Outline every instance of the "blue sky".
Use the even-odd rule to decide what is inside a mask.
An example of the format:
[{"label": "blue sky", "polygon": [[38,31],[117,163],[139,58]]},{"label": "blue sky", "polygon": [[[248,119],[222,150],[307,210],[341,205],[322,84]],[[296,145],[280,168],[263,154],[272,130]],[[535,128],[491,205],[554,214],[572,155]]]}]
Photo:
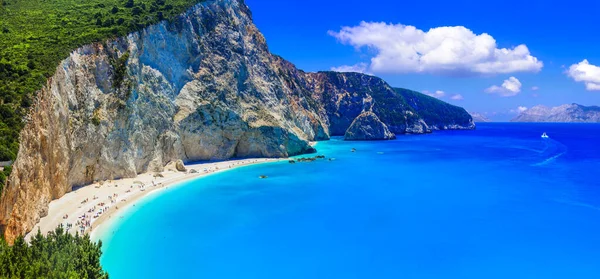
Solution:
[{"label": "blue sky", "polygon": [[[280,55],[307,71],[327,70],[346,65],[381,77],[393,86],[428,92],[444,91],[442,100],[464,107],[470,111],[486,113],[495,120],[507,120],[513,117],[518,109],[529,108],[539,104],[554,106],[573,102],[585,105],[600,105],[600,66],[600,46],[599,25],[596,13],[600,7],[600,2],[580,1],[404,1],[379,0],[363,1],[345,0],[302,0],[275,1],[245,0],[253,13],[255,23],[265,36],[272,52]],[[417,60],[403,59],[417,55]],[[586,58],[589,64],[582,63]]]}]

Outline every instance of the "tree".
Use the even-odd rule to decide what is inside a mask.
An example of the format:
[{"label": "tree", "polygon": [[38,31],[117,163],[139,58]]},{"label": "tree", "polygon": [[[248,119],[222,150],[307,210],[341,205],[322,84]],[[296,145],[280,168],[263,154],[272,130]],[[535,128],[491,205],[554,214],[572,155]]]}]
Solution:
[{"label": "tree", "polygon": [[142,9],[141,8],[136,6],[136,8],[135,6],[132,10],[132,15],[137,16],[135,15],[140,15],[142,13]]},{"label": "tree", "polygon": [[127,8],[131,8],[135,5],[134,0],[127,0],[126,4],[125,2],[125,7]]},{"label": "tree", "polygon": [[119,8],[115,6],[111,9],[111,13],[114,14],[118,13],[119,12]]},{"label": "tree", "polygon": [[0,278],[91,278],[108,279],[108,274],[102,270],[100,263],[101,250],[102,242],[95,243],[91,241],[88,235],[82,236],[69,234],[61,227],[58,228],[44,236],[39,231],[31,240],[29,245],[22,237],[17,238],[12,246],[9,246],[4,239],[0,239]]}]

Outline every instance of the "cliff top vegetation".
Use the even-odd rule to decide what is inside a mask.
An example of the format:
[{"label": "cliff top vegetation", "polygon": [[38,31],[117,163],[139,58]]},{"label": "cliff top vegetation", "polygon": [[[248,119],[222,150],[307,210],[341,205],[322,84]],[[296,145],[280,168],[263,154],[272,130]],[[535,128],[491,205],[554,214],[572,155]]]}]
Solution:
[{"label": "cliff top vegetation", "polygon": [[455,124],[460,124],[467,125],[472,118],[470,114],[463,108],[449,104],[436,98],[417,92],[411,90],[400,88],[393,88],[397,93],[403,96],[411,107],[429,124],[435,125],[437,123],[444,123],[447,119],[453,119],[459,122]]},{"label": "cliff top vegetation", "polygon": [[[68,57],[69,53],[75,49],[87,44],[125,35],[165,19],[169,20],[203,0],[0,0],[0,161],[14,160],[17,154],[19,134],[24,125],[24,118],[33,102],[35,92],[42,88],[48,78],[52,76],[60,61]],[[6,173],[0,176],[0,185],[4,184]]]}]

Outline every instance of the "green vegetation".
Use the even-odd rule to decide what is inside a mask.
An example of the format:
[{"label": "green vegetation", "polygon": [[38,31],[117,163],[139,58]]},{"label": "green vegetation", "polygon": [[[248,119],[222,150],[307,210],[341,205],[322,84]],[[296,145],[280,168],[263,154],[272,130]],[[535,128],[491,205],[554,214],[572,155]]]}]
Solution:
[{"label": "green vegetation", "polygon": [[394,88],[395,91],[405,99],[408,103],[428,125],[445,124],[449,124],[468,125],[471,119],[470,114],[463,108],[449,104],[438,99],[427,95],[406,89],[398,88]]},{"label": "green vegetation", "polygon": [[37,235],[31,239],[30,244],[26,243],[23,237],[16,239],[13,246],[9,246],[4,239],[0,240],[0,278],[108,278],[108,274],[102,270],[100,263],[101,249],[102,242],[97,244],[91,241],[88,235],[82,236],[69,234],[59,227],[53,232],[49,232],[47,236],[43,236],[39,231]]},{"label": "green vegetation", "polygon": [[12,166],[6,166],[8,167],[3,167],[5,168],[1,171],[0,172],[0,193],[2,192],[4,185],[8,177],[12,170]]},{"label": "green vegetation", "polygon": [[126,63],[129,58],[129,53],[127,52],[119,58],[113,61],[111,61],[111,66],[112,66],[114,70],[113,87],[118,89],[121,85],[124,79],[126,72]]},{"label": "green vegetation", "polygon": [[[202,0],[0,0],[0,161],[14,160],[17,154],[19,133],[24,125],[23,120],[33,102],[35,92],[42,88],[48,78],[53,75],[60,61],[66,58],[71,51],[83,45],[125,35],[164,19],[171,19]],[[119,86],[125,73],[126,58],[115,62],[114,68],[119,79],[114,82]]]}]

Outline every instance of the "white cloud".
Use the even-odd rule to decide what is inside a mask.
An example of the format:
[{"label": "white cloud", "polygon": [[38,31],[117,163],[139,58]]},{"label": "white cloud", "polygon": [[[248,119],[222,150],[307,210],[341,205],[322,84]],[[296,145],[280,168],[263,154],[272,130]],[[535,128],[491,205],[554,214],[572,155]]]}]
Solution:
[{"label": "white cloud", "polygon": [[368,65],[365,63],[357,63],[359,64],[351,65],[345,65],[337,67],[332,67],[331,69],[332,71],[341,72],[349,72],[366,73]]},{"label": "white cloud", "polygon": [[538,86],[534,86],[530,89],[533,91],[538,91],[540,88]]},{"label": "white cloud", "polygon": [[574,79],[575,81],[580,82],[584,82],[588,91],[593,91],[600,90],[600,67],[590,64],[588,60],[584,59],[583,61],[577,64],[571,65],[567,71],[567,75]]},{"label": "white cloud", "polygon": [[589,91],[596,91],[600,90],[600,84],[592,83],[587,83],[586,85],[586,89]]},{"label": "white cloud", "polygon": [[522,106],[520,106],[516,109],[512,109],[511,108],[510,113],[516,114],[519,114],[527,110],[529,108]]},{"label": "white cloud", "polygon": [[520,81],[517,78],[513,77],[508,78],[510,79],[505,80],[501,86],[498,86],[494,85],[486,89],[485,92],[491,94],[497,94],[504,97],[508,97],[515,96],[520,93],[522,85]]},{"label": "white cloud", "polygon": [[425,32],[413,26],[398,24],[389,24],[381,22],[362,22],[357,26],[351,27],[347,26],[342,28],[339,32],[329,31],[328,33],[343,43],[353,46],[358,50],[364,47],[376,51],[368,66],[369,71],[381,73],[436,73],[449,75],[514,73],[515,72],[537,72],[542,69],[543,63],[531,55],[526,45],[522,44],[512,48],[498,48],[496,41],[493,37],[485,33],[477,35],[470,30],[462,26],[442,27],[433,28]]},{"label": "white cloud", "polygon": [[446,93],[444,91],[438,90],[434,92],[430,92],[426,90],[424,90],[423,93],[424,94],[428,95],[432,97],[439,98],[441,98],[445,97]]},{"label": "white cloud", "polygon": [[450,97],[452,98],[449,99],[454,100],[464,100],[464,97],[460,94],[456,94]]}]

